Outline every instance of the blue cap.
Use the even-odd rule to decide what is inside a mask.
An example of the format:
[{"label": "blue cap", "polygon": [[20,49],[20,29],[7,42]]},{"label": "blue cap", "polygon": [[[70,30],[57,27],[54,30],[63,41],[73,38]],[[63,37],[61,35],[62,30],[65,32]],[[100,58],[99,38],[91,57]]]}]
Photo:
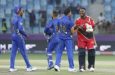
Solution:
[{"label": "blue cap", "polygon": [[14,8],[14,13],[18,14],[18,12],[23,8],[21,6],[17,6],[15,7]]}]

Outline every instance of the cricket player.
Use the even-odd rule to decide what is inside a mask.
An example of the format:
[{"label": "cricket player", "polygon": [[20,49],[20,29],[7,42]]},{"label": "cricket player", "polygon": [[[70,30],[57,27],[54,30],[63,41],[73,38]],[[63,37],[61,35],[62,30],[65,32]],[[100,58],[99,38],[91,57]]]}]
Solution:
[{"label": "cricket player", "polygon": [[59,36],[59,29],[60,21],[58,17],[58,11],[57,10],[53,10],[52,16],[52,20],[50,21],[49,22],[46,26],[44,31],[46,35],[48,35],[50,38],[48,40],[47,55],[48,65],[48,70],[52,70],[50,69],[54,68],[54,66],[52,58],[52,53],[55,49],[56,52],[59,48],[58,46],[60,41]]},{"label": "cricket player", "polygon": [[17,5],[14,9],[15,16],[13,18],[12,23],[13,27],[12,40],[12,47],[10,61],[10,70],[8,71],[13,72],[18,70],[14,67],[15,63],[15,59],[17,52],[18,49],[21,54],[26,64],[26,71],[32,71],[38,69],[36,68],[31,66],[31,65],[28,58],[26,51],[25,42],[24,37],[27,37],[27,35],[24,30],[23,25],[23,18],[22,18],[24,11],[22,7],[18,6]]},{"label": "cricket player", "polygon": [[73,27],[76,32],[77,29],[77,39],[78,49],[78,53],[79,67],[80,72],[86,71],[85,70],[85,61],[86,51],[88,51],[88,67],[89,71],[94,71],[95,69],[94,70],[95,64],[95,52],[94,45],[96,44],[95,39],[93,34],[95,25],[94,21],[91,19],[92,18],[86,15],[86,11],[85,8],[80,8],[79,15],[80,13],[80,18],[78,18],[75,22],[75,26]]},{"label": "cricket player", "polygon": [[60,65],[62,53],[65,48],[66,48],[67,52],[68,59],[69,63],[69,66],[68,71],[73,72],[75,71],[73,57],[73,42],[71,34],[71,29],[74,24],[74,23],[71,18],[72,13],[71,12],[70,8],[66,8],[64,11],[64,16],[59,20],[61,20],[60,25],[60,29],[59,27],[60,33],[59,37],[61,41],[60,40],[59,48],[61,48],[57,51],[56,55],[56,59],[55,66],[54,67],[55,71],[60,71]]}]

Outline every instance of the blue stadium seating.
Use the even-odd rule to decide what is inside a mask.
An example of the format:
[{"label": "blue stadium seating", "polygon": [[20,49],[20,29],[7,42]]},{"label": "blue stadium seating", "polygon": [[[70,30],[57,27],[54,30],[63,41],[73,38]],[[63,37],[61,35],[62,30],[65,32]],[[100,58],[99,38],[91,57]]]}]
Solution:
[{"label": "blue stadium seating", "polygon": [[1,18],[5,17],[4,10],[5,9],[0,9],[0,18]]},{"label": "blue stadium seating", "polygon": [[112,20],[112,15],[110,13],[112,12],[105,12],[105,16],[106,20],[111,22]]},{"label": "blue stadium seating", "polygon": [[115,0],[112,0],[111,5],[114,10],[115,8]]},{"label": "blue stadium seating", "polygon": [[105,12],[110,12],[112,10],[110,5],[107,5],[103,8],[105,8]]},{"label": "blue stadium seating", "polygon": [[104,4],[107,5],[105,4],[110,4],[111,2],[111,0],[104,0]]},{"label": "blue stadium seating", "polygon": [[[81,4],[81,0],[75,0],[75,2],[73,3],[80,4]],[[84,1],[85,0],[83,0],[83,1]]]},{"label": "blue stadium seating", "polygon": [[21,6],[26,6],[27,3],[26,0],[21,0],[20,3]]},{"label": "blue stadium seating", "polygon": [[6,0],[7,3],[13,3],[14,0]]},{"label": "blue stadium seating", "polygon": [[20,0],[14,0],[13,3],[14,6],[19,6],[20,4]]},{"label": "blue stadium seating", "polygon": [[[51,19],[50,13],[51,14],[53,9],[55,6],[55,4],[50,5],[46,4],[48,3],[47,0],[0,0],[0,26],[1,24],[1,18],[5,17],[7,18],[7,22],[10,27],[9,22],[10,24],[10,19],[12,15],[12,10],[14,6],[20,5],[29,11],[31,11],[33,8],[35,11],[36,19],[36,23],[39,24],[40,14],[37,12],[42,9],[43,9],[47,11],[47,22],[50,18]],[[115,16],[115,0],[104,0],[104,8],[105,16],[107,19],[107,20],[111,21],[113,16]],[[83,5],[81,6],[88,7],[89,5],[89,0],[72,0],[74,1],[73,5],[76,6],[78,4]],[[29,28],[29,23],[28,12],[24,12],[26,13],[24,17],[25,18],[25,22],[26,28]],[[68,0],[61,0],[61,6],[62,4],[69,5]],[[75,19],[80,16],[76,14],[75,14],[73,18],[74,19]],[[39,32],[35,29],[36,32],[35,33]]]},{"label": "blue stadium seating", "polygon": [[112,10],[112,18],[115,17],[115,10]]},{"label": "blue stadium seating", "polygon": [[67,0],[61,0],[61,4],[63,4],[67,5]]},{"label": "blue stadium seating", "polygon": [[0,4],[4,6],[6,5],[6,0],[0,0]]},{"label": "blue stadium seating", "polygon": [[53,6],[52,5],[48,5],[47,8],[47,14],[50,15],[51,15],[53,10]]},{"label": "blue stadium seating", "polygon": [[37,13],[40,9],[40,4],[39,0],[35,0],[34,3],[34,8],[36,12],[37,10]]},{"label": "blue stadium seating", "polygon": [[47,4],[47,0],[40,0],[41,8],[46,10]]},{"label": "blue stadium seating", "polygon": [[82,3],[81,5],[84,7],[87,7],[88,5],[88,0],[82,0],[81,4]]}]

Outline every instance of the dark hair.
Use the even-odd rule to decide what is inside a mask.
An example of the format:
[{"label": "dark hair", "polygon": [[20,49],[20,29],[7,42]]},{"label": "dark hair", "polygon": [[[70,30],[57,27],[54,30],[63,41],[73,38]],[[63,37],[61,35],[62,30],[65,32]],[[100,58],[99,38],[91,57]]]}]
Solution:
[{"label": "dark hair", "polygon": [[64,10],[64,14],[67,15],[71,12],[71,9],[69,7]]},{"label": "dark hair", "polygon": [[53,10],[53,15],[57,17],[58,15],[58,11],[57,10]]},{"label": "dark hair", "polygon": [[84,7],[80,7],[80,9],[82,9],[86,10],[86,8]]}]

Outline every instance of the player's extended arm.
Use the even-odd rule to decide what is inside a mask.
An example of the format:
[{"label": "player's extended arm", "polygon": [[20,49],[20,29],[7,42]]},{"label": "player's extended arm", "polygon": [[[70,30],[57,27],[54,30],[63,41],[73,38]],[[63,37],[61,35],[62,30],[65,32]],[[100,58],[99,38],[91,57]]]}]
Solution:
[{"label": "player's extended arm", "polygon": [[74,27],[77,26],[73,24],[75,23],[71,20],[70,24],[71,32],[73,35],[75,31]]},{"label": "player's extended arm", "polygon": [[71,28],[71,32],[74,33],[78,31],[80,30],[78,29],[83,29],[84,27],[84,25],[79,26],[81,25],[76,25],[76,24]]},{"label": "player's extended arm", "polygon": [[72,34],[76,32],[78,28],[75,24],[71,29]]}]

